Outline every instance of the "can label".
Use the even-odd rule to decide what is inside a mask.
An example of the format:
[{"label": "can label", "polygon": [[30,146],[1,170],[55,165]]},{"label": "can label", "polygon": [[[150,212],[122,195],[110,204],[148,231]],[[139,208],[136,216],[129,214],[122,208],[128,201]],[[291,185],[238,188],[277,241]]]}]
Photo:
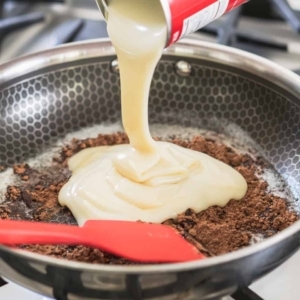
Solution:
[{"label": "can label", "polygon": [[249,0],[167,0],[169,3],[171,19],[170,40],[169,38],[168,45],[176,42],[181,38],[205,26],[216,19],[240,5],[247,2]]}]

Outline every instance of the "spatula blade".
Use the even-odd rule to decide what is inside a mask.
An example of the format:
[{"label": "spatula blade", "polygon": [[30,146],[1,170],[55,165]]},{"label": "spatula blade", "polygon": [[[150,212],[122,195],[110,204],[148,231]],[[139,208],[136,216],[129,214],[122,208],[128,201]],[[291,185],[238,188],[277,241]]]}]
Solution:
[{"label": "spatula blade", "polygon": [[[115,255],[123,257],[132,260],[141,262],[156,263],[163,262],[167,263],[174,262],[182,262],[203,259],[204,257],[195,247],[188,242],[174,229],[172,227],[160,224],[153,224],[137,222],[119,221],[102,221],[92,220],[86,222],[83,228],[95,237],[99,237],[97,241],[99,247],[104,250]],[[102,234],[104,230],[106,234]]]}]

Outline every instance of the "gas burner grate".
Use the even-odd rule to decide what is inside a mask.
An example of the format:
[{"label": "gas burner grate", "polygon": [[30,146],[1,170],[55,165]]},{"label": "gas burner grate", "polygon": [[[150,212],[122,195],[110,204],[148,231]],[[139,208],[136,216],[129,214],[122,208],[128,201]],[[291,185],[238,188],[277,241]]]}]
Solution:
[{"label": "gas burner grate", "polygon": [[[287,45],[280,43],[275,39],[268,40],[268,41],[259,39],[259,37],[245,33],[238,32],[237,28],[240,17],[243,15],[253,16],[254,13],[262,7],[265,13],[268,14],[268,18],[278,19],[276,12],[296,33],[300,33],[300,12],[295,11],[286,0],[271,0],[267,2],[259,0],[250,0],[250,2],[234,10],[223,18],[212,23],[211,23],[198,32],[202,32],[217,35],[217,42],[224,45],[231,46],[234,41],[247,41],[252,44],[254,43],[261,46],[265,46],[287,51]],[[256,10],[254,9],[254,5],[256,5]]]},{"label": "gas burner grate", "polygon": [[40,13],[36,12],[38,13],[25,14],[8,18],[2,19],[0,21],[0,42],[9,34],[15,31],[34,24],[41,22],[43,22],[46,16],[42,13]]},{"label": "gas burner grate", "polygon": [[300,33],[300,13],[292,9],[290,5],[287,1],[288,0],[271,0],[271,3],[275,9],[276,9],[279,14],[292,28],[295,32]]},{"label": "gas burner grate", "polygon": [[35,13],[23,14],[12,16],[7,18],[3,18],[2,12],[3,12],[5,4],[8,2],[12,3],[17,2],[21,3],[24,5],[31,5],[35,4],[39,2],[52,3],[64,3],[64,0],[33,0],[29,1],[19,0],[14,0],[10,1],[2,0],[0,3],[0,44],[4,38],[8,35],[13,32],[35,24],[43,22],[45,19],[45,14],[37,12]]}]

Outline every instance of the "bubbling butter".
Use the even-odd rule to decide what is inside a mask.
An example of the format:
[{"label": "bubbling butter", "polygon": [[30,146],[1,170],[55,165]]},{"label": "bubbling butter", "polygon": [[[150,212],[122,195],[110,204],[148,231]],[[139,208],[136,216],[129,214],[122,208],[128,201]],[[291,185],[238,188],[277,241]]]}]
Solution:
[{"label": "bubbling butter", "polygon": [[120,68],[121,88],[122,118],[124,128],[130,140],[130,145],[123,145],[86,149],[77,154],[69,160],[69,167],[73,174],[69,181],[62,189],[59,195],[60,204],[68,206],[81,226],[88,219],[99,219],[140,221],[159,223],[176,216],[189,208],[199,212],[213,205],[225,206],[231,199],[240,199],[245,195],[247,188],[246,181],[237,171],[225,164],[202,153],[182,148],[173,144],[162,142],[155,142],[151,136],[148,124],[148,100],[151,82],[155,68],[162,54],[165,44],[167,32],[165,18],[159,0],[110,0],[108,10],[108,32],[117,53]]}]

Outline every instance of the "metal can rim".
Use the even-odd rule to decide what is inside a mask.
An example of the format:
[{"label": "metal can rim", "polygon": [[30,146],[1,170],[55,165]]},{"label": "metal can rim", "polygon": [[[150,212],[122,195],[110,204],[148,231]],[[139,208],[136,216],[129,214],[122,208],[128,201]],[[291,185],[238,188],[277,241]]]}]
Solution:
[{"label": "metal can rim", "polygon": [[108,0],[95,0],[97,5],[99,9],[102,13],[103,15],[105,20],[107,20],[107,16],[108,12],[107,4]]},{"label": "metal can rim", "polygon": [[[172,19],[170,7],[169,2],[168,0],[159,0],[161,4],[162,9],[164,14],[167,28],[167,33],[165,47],[169,46],[170,42],[170,38],[172,30]],[[105,19],[106,20],[107,20],[108,14],[108,0],[96,0],[97,5],[100,10],[102,13]]]},{"label": "metal can rim", "polygon": [[172,29],[172,18],[171,11],[170,7],[169,0],[160,0],[161,5],[164,13],[167,29],[167,33],[165,47],[169,46],[170,42],[170,40]]}]

